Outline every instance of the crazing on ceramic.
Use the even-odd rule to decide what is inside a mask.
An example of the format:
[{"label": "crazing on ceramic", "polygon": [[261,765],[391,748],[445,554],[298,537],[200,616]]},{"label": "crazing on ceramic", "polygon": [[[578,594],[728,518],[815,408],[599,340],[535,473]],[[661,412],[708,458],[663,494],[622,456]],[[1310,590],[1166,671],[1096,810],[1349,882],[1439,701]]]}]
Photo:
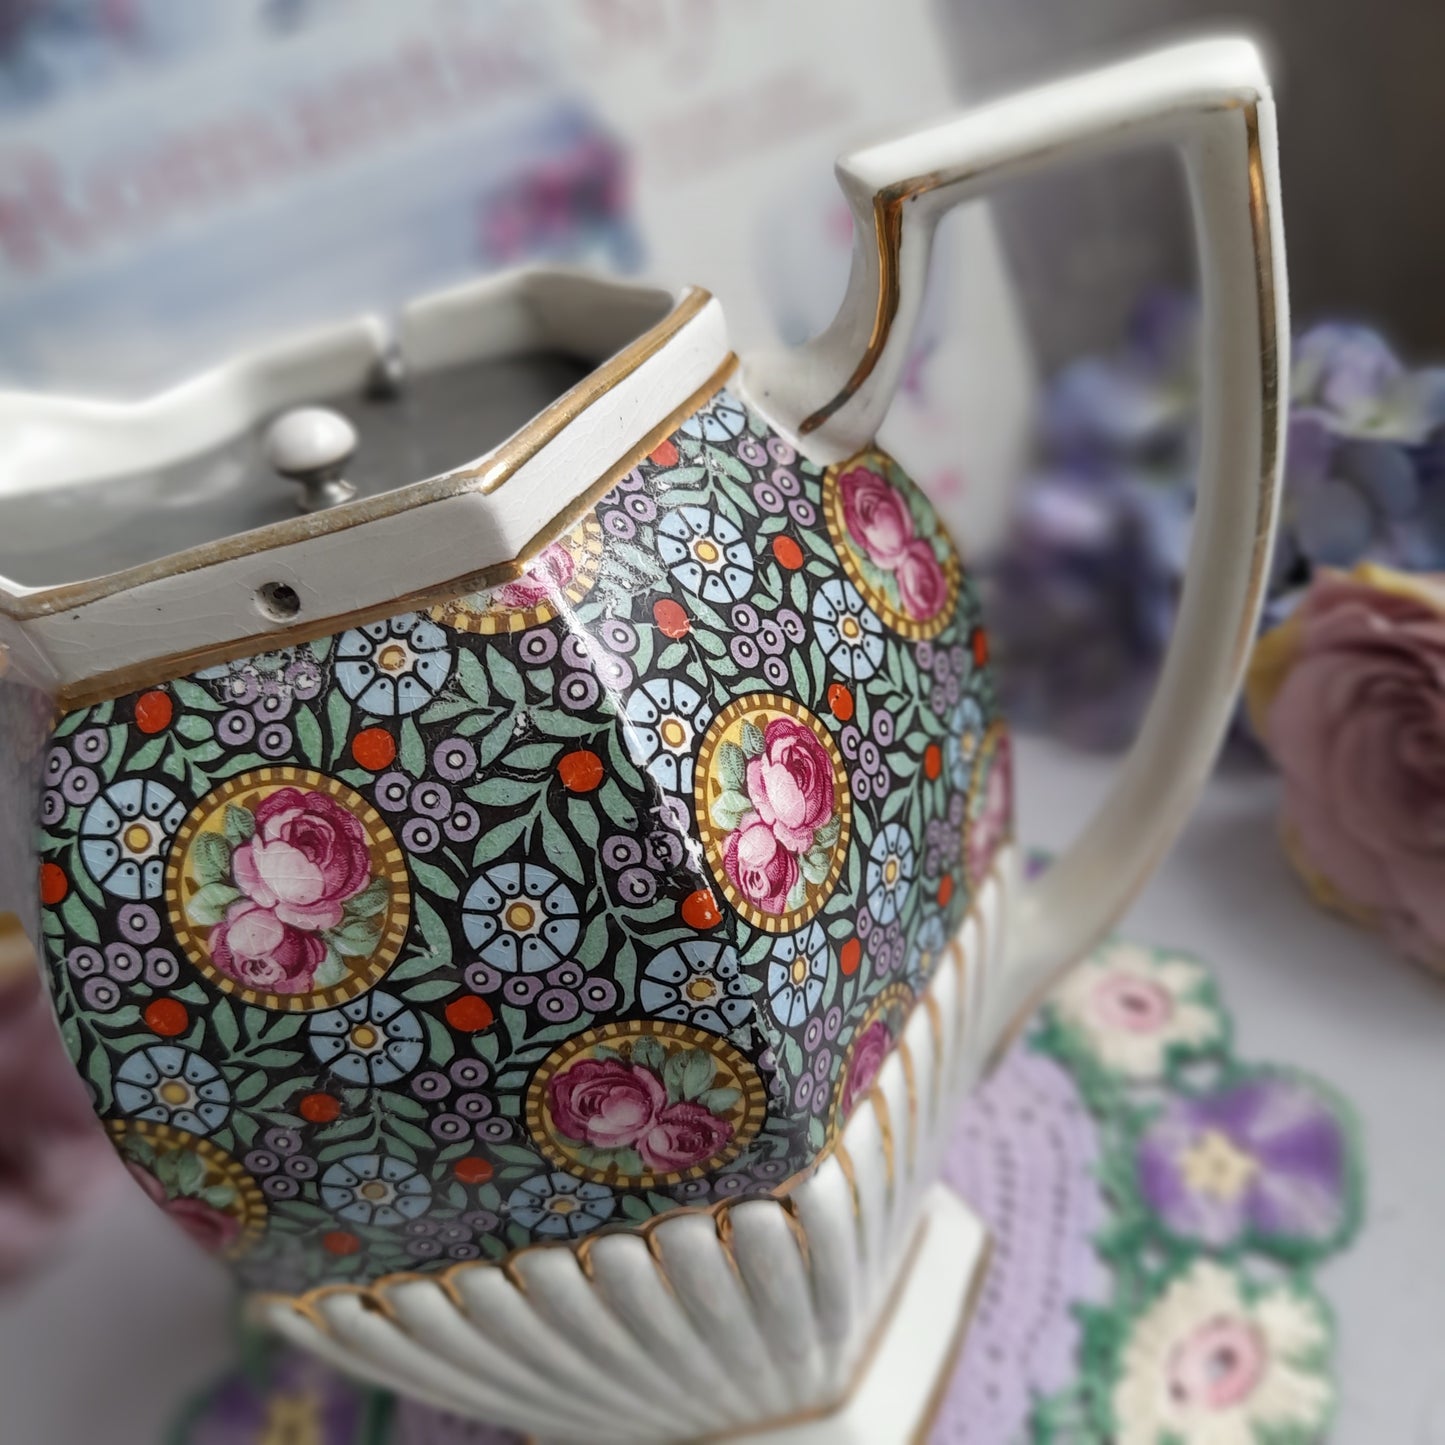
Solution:
[{"label": "crazing on ceramic", "polygon": [[776,1191],[824,1154],[877,1075],[1010,827],[1009,761],[973,590],[931,507],[888,457],[872,450],[825,469],[811,462],[726,390],[689,418],[513,582],[71,711],[55,730],[42,805],[43,936],[63,1036],[125,1161],[152,1196],[199,1239],[233,1258],[248,1285],[286,1290],[487,1259],[700,1204]]}]

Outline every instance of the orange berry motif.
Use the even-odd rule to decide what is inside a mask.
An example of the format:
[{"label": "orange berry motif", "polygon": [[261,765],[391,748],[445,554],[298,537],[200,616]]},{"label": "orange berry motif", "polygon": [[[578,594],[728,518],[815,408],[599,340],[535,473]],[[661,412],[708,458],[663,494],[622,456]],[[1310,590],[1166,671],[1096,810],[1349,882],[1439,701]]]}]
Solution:
[{"label": "orange berry motif", "polygon": [[839,721],[847,723],[853,717],[855,706],[853,696],[847,687],[839,682],[830,683],[827,693],[827,701],[830,710]]},{"label": "orange berry motif", "polygon": [[323,1092],[306,1095],[299,1103],[298,1112],[310,1123],[323,1124],[334,1121],[341,1113],[341,1102],[332,1095]]},{"label": "orange berry motif", "polygon": [[144,734],[149,735],[159,733],[169,726],[173,718],[174,706],[171,697],[165,691],[155,689],[143,693],[136,701],[134,715],[137,728]]},{"label": "orange berry motif", "polygon": [[706,930],[717,926],[721,921],[721,915],[712,892],[706,888],[693,891],[682,903],[681,912],[683,919],[689,926],[699,930]]},{"label": "orange berry motif", "polygon": [[596,789],[603,781],[605,772],[602,762],[596,753],[585,749],[578,749],[565,754],[557,764],[557,772],[565,788],[574,793],[587,793]]},{"label": "orange berry motif", "polygon": [[172,1038],[183,1034],[189,1025],[189,1016],[185,1007],[178,1000],[168,997],[158,997],[148,1004],[143,1015],[147,1026],[158,1036]]},{"label": "orange berry motif", "polygon": [[354,1233],[338,1230],[325,1233],[322,1237],[322,1245],[331,1254],[343,1257],[357,1254],[362,1247],[361,1241]]},{"label": "orange berry motif", "polygon": [[674,467],[680,457],[677,448],[671,440],[663,440],[649,455],[649,460],[660,467]]},{"label": "orange berry motif", "polygon": [[940,908],[946,908],[951,900],[954,889],[953,878],[946,873],[940,882],[937,892],[937,901]]},{"label": "orange berry motif", "polygon": [[43,903],[49,906],[53,906],[63,901],[69,890],[68,880],[63,870],[54,863],[46,862],[41,865],[39,872],[40,895]]},{"label": "orange berry motif", "polygon": [[453,1167],[453,1172],[458,1181],[466,1185],[476,1186],[488,1182],[493,1176],[493,1166],[485,1159],[475,1156],[467,1156],[457,1161]]},{"label": "orange berry motif", "polygon": [[657,602],[653,609],[654,620],[665,636],[675,640],[685,636],[690,630],[691,624],[685,609],[673,599],[662,599]]},{"label": "orange berry motif", "polygon": [[453,1000],[446,1006],[445,1013],[448,1024],[459,1032],[470,1033],[480,1032],[490,1026],[494,1020],[493,1010],[486,1000],[477,995],[467,994]]},{"label": "orange berry motif", "polygon": [[930,743],[924,753],[924,770],[928,779],[933,780],[938,778],[942,769],[942,754],[938,744]]},{"label": "orange berry motif", "polygon": [[372,727],[363,730],[356,735],[351,746],[353,757],[360,766],[372,772],[378,772],[390,765],[396,757],[397,749],[395,740],[385,728]]},{"label": "orange berry motif", "polygon": [[973,632],[971,642],[973,657],[977,666],[982,667],[988,663],[990,653],[987,635],[983,629],[979,628]]},{"label": "orange berry motif", "polygon": [[790,571],[796,571],[803,565],[804,557],[799,544],[791,537],[781,534],[772,542],[772,552],[779,565]]},{"label": "orange berry motif", "polygon": [[850,938],[842,947],[839,957],[841,971],[846,976],[852,976],[857,972],[861,964],[862,950],[860,941],[856,938]]}]

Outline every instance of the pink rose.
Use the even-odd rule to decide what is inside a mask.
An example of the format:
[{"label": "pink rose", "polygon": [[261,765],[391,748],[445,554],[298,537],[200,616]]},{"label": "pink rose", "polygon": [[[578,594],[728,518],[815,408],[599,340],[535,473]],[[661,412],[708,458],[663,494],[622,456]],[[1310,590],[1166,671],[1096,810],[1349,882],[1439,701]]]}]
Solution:
[{"label": "pink rose", "polygon": [[618,1148],[636,1145],[666,1102],[666,1091],[656,1075],[646,1068],[614,1059],[582,1059],[548,1080],[548,1100],[554,1124],[565,1137],[599,1148]]},{"label": "pink rose", "polygon": [[754,813],[748,813],[727,839],[724,850],[724,864],[728,877],[744,897],[763,912],[781,914],[787,911],[787,899],[801,874],[797,856],[781,843],[773,830]]},{"label": "pink rose", "polygon": [[1284,780],[1281,822],[1290,856],[1320,902],[1383,930],[1403,953],[1430,967],[1445,970],[1445,583],[1365,564],[1350,574],[1326,573],[1317,578],[1287,623],[1262,639],[1252,660],[1248,689],[1251,716]]},{"label": "pink rose", "polygon": [[805,852],[812,846],[814,830],[829,821],[835,809],[835,784],[832,760],[809,727],[782,716],[769,721],[764,731],[764,752],[747,763],[746,780],[749,797],[760,820],[771,828],[781,844],[795,852]]},{"label": "pink rose", "polygon": [[851,536],[877,565],[886,569],[894,569],[914,535],[913,519],[906,501],[888,479],[874,471],[860,467],[841,474],[838,484],[845,522]]},{"label": "pink rose", "polygon": [[313,985],[314,972],[326,956],[326,943],[317,935],[288,925],[274,912],[246,898],[233,903],[211,933],[208,942],[213,963],[222,972],[247,987],[283,994],[308,992]]},{"label": "pink rose", "polygon": [[241,1224],[232,1214],[215,1208],[201,1199],[183,1196],[169,1197],[163,1185],[148,1170],[133,1162],[128,1162],[125,1167],[151,1200],[159,1207],[202,1248],[213,1254],[221,1253],[239,1238]]},{"label": "pink rose", "polygon": [[495,599],[506,607],[520,610],[534,607],[545,599],[562,591],[575,575],[576,561],[569,547],[561,542],[554,542],[544,549],[519,577],[498,587],[494,594]]},{"label": "pink rose", "polygon": [[639,1154],[648,1168],[662,1172],[683,1170],[710,1158],[733,1137],[733,1125],[696,1102],[677,1102],[663,1110],[638,1142]]},{"label": "pink rose", "polygon": [[365,830],[354,815],[328,795],[287,786],[266,797],[253,810],[257,829],[252,839],[236,848],[231,859],[235,884],[260,906],[273,910],[281,922],[312,931],[337,927],[342,917],[342,903],[366,887],[370,879],[370,858]]},{"label": "pink rose", "polygon": [[858,1100],[870,1090],[892,1045],[892,1037],[883,1019],[876,1019],[861,1035],[853,1051],[842,1095],[841,1106],[843,1117],[849,1117]]},{"label": "pink rose", "polygon": [[948,599],[948,583],[944,572],[937,561],[932,546],[924,539],[915,539],[907,545],[894,570],[902,605],[910,616],[921,622],[935,617],[944,607]]}]

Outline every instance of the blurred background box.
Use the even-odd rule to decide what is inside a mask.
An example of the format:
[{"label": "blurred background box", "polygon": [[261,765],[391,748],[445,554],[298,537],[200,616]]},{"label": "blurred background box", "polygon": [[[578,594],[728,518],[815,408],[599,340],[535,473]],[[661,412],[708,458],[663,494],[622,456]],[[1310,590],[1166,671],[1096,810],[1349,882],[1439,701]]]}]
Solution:
[{"label": "blurred background box", "polygon": [[[846,279],[851,225],[831,172],[837,152],[944,112],[957,102],[928,0],[852,6],[844,25],[829,0],[529,0],[525,3],[254,0],[199,6],[188,0],[39,0],[10,7],[0,47],[0,383],[129,396],[155,390],[271,334],[401,302],[493,269],[534,261],[580,264],[707,287],[724,300],[740,353],[775,336],[798,341],[829,321]],[[891,420],[914,471],[945,505],[955,533],[972,548],[1000,529],[1003,490],[1024,449],[1033,372],[988,215],[978,208],[950,223],[907,385]]]}]

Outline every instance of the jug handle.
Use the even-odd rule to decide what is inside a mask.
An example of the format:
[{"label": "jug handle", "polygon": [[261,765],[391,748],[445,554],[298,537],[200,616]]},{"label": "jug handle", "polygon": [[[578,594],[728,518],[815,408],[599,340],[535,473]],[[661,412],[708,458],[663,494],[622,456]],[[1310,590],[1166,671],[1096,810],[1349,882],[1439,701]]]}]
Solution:
[{"label": "jug handle", "polygon": [[837,174],[855,215],[853,265],[845,301],[830,328],[800,349],[761,358],[744,373],[747,388],[769,414],[806,440],[810,452],[833,461],[868,445],[894,393],[923,295],[933,231],[942,213],[1000,183],[1116,149],[1165,142],[1179,149],[1189,178],[1203,299],[1203,441],[1193,534],[1175,631],[1149,711],[1107,797],[1079,837],[1041,877],[1020,889],[1011,917],[1006,967],[990,992],[982,1038],[1003,1038],[1061,969],[1081,957],[1117,920],[1172,842],[1205,781],[1230,717],[1260,610],[1278,503],[1284,422],[1279,391],[1288,366],[1287,302],[1274,107],[1262,59],[1247,39],[1195,41],[1004,98],[935,127],[857,152],[840,161]]}]

